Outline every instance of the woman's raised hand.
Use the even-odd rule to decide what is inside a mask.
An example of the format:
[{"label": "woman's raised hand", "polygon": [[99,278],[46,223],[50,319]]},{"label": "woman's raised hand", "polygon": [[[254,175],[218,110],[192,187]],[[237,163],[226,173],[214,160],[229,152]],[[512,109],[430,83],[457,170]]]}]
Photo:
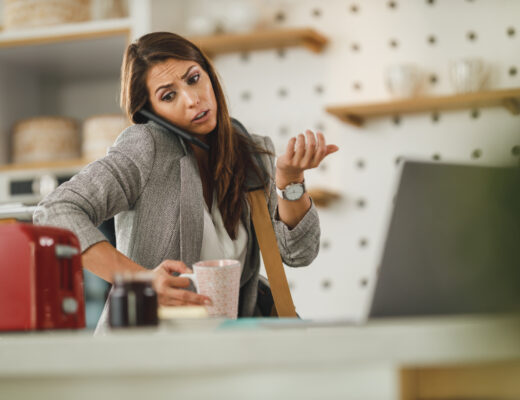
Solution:
[{"label": "woman's raised hand", "polygon": [[168,306],[199,305],[211,305],[211,301],[208,297],[186,290],[190,285],[190,279],[183,277],[179,277],[171,276],[172,272],[185,273],[193,273],[182,261],[169,260],[165,260],[153,270],[154,273],[153,286],[157,294],[159,305]]},{"label": "woman's raised hand", "polygon": [[303,171],[318,167],[325,157],[339,150],[339,147],[333,144],[327,145],[323,133],[319,132],[315,135],[312,130],[306,130],[305,135],[300,134],[296,137],[292,137],[289,141],[285,153],[278,157],[276,165],[277,184],[281,187],[289,183],[303,180]]}]

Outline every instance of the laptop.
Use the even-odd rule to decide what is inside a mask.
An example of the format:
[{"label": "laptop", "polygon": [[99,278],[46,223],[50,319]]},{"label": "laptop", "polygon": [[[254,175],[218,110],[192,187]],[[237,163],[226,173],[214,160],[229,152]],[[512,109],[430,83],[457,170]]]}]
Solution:
[{"label": "laptop", "polygon": [[342,319],[322,320],[268,319],[243,319],[224,327],[248,326],[252,325],[277,329],[300,327],[318,327],[360,325],[370,320],[386,317],[398,317],[482,314],[520,312],[520,168],[458,165],[411,161],[403,161],[388,228],[367,317],[362,320]]},{"label": "laptop", "polygon": [[410,161],[405,161],[402,168],[386,239],[369,311],[368,318],[488,313],[520,311],[520,168],[458,165]]}]

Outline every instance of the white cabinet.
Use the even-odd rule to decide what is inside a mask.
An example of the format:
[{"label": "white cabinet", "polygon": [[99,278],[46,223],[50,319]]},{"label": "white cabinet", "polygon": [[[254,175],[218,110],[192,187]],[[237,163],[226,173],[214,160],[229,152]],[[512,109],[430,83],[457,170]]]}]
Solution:
[{"label": "white cabinet", "polygon": [[101,20],[22,30],[0,31],[0,165],[8,163],[10,151],[10,132],[13,125],[17,120],[34,116],[49,115],[72,117],[81,120],[95,114],[117,113],[121,112],[119,107],[120,69],[125,48],[133,39],[153,30],[167,30],[181,32],[183,28],[185,2],[181,0],[170,1],[160,0],[128,0],[128,18]]}]

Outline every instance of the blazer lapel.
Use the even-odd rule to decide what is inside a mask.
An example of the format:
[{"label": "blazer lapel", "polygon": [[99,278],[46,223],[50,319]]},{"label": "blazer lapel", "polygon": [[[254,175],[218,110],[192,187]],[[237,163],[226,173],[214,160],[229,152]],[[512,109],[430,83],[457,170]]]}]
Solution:
[{"label": "blazer lapel", "polygon": [[198,172],[195,156],[188,154],[180,160],[181,177],[180,198],[180,258],[190,269],[194,262],[199,261],[200,253],[202,244],[204,219],[203,212],[204,208],[203,201],[202,184]]}]

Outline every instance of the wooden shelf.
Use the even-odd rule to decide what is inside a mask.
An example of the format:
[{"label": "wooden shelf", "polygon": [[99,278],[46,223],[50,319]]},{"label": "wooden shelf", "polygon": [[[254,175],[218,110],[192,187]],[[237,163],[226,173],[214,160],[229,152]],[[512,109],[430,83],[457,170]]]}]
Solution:
[{"label": "wooden shelf", "polygon": [[316,53],[321,52],[328,41],[328,39],[314,30],[309,28],[293,28],[291,29],[262,30],[241,34],[224,34],[200,37],[193,37],[189,39],[199,46],[208,56],[213,57],[219,54],[278,48],[302,46]]},{"label": "wooden shelf", "polygon": [[71,77],[100,76],[119,73],[123,54],[131,36],[131,24],[129,18],[86,22],[20,30],[5,31],[0,33],[0,69],[3,65],[33,69],[39,73],[62,78]]},{"label": "wooden shelf", "polygon": [[339,193],[323,188],[314,187],[308,189],[308,193],[317,207],[326,207],[332,202],[340,199],[342,197]]},{"label": "wooden shelf", "polygon": [[64,42],[74,40],[101,38],[113,36],[130,35],[131,27],[130,19],[126,18],[120,19],[112,19],[65,24],[16,30],[0,31],[0,48],[8,48],[26,46],[31,46],[40,44]]},{"label": "wooden shelf", "polygon": [[31,170],[40,169],[69,168],[81,168],[87,165],[92,160],[80,159],[72,159],[70,160],[52,161],[46,162],[24,163],[16,163],[10,164],[0,165],[0,173],[4,172],[13,171]]},{"label": "wooden shelf", "polygon": [[325,107],[327,112],[334,115],[343,121],[356,126],[361,126],[366,118],[430,111],[452,110],[459,109],[498,106],[502,106],[509,110],[512,114],[516,115],[520,114],[520,88],[509,89],[480,92],[438,97],[420,97],[403,100],[386,102],[354,105],[336,106]]}]

